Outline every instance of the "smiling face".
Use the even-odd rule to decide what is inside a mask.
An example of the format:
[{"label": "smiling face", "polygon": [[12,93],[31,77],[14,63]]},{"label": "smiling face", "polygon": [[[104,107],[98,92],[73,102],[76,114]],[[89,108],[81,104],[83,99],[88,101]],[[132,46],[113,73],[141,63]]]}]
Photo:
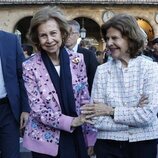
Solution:
[{"label": "smiling face", "polygon": [[61,31],[60,31],[58,23],[53,19],[51,19],[42,24],[38,26],[37,30],[38,34],[39,43],[42,49],[46,51],[48,55],[56,55],[54,54],[58,55],[59,54],[59,50],[62,44],[62,40]]},{"label": "smiling face", "polygon": [[124,59],[122,60],[126,59],[129,59],[130,57],[129,53],[127,53],[129,48],[128,40],[127,37],[123,37],[120,31],[112,27],[111,27],[107,30],[106,37],[106,45],[109,50],[110,50],[111,54],[114,59],[121,59],[119,60]]}]

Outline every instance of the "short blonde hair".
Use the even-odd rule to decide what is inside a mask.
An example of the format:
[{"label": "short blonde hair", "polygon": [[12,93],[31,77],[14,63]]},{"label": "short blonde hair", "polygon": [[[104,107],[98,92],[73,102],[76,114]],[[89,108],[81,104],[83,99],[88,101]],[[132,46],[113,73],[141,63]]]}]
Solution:
[{"label": "short blonde hair", "polygon": [[36,12],[32,19],[31,20],[28,36],[29,38],[38,49],[39,43],[38,34],[37,29],[39,26],[40,25],[51,19],[53,19],[58,23],[60,31],[61,31],[63,46],[65,43],[65,42],[67,39],[69,35],[70,27],[62,10],[58,7],[54,6],[55,7],[50,6],[46,6],[48,7],[45,7]]}]

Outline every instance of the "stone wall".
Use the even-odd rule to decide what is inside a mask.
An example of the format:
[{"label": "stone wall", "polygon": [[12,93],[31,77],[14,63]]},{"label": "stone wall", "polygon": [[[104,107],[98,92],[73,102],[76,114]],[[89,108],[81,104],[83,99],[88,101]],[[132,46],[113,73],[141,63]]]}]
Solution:
[{"label": "stone wall", "polygon": [[[156,23],[155,18],[155,14],[158,13],[157,6],[155,5],[89,5],[87,4],[83,5],[80,4],[76,5],[60,5],[61,8],[64,9],[66,15],[68,20],[73,19],[79,17],[86,17],[91,19],[97,23],[100,27],[103,23],[103,14],[107,11],[111,11],[115,14],[120,13],[125,13],[130,14],[136,17],[142,18],[147,21],[149,22],[149,23],[153,28],[155,37],[158,37],[158,23]],[[6,5],[0,6],[0,16],[1,14],[0,27],[1,29],[10,32],[14,32],[17,24],[20,20],[26,17],[31,16],[40,8],[44,6],[45,5],[15,5],[11,4],[13,5]]]}]

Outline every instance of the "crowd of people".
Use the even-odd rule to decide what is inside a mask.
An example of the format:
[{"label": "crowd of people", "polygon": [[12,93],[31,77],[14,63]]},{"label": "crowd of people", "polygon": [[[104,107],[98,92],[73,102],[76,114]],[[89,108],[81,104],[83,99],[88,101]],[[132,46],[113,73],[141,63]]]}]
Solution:
[{"label": "crowd of people", "polygon": [[17,36],[0,30],[0,133],[0,149],[2,158],[20,158],[19,149],[19,141],[20,131],[23,130],[23,146],[32,152],[32,158],[89,158],[95,155],[98,158],[156,158],[157,154],[158,124],[158,120],[157,116],[158,110],[158,72],[158,37],[147,43],[147,37],[138,25],[136,20],[133,16],[125,14],[117,14],[101,26],[101,34],[106,44],[106,48],[102,52],[90,44],[87,48],[84,41],[78,42],[80,35],[80,24],[75,20],[67,21],[63,11],[58,7],[47,6],[40,9],[36,12],[31,20],[28,35],[31,44],[26,44],[20,45]]}]

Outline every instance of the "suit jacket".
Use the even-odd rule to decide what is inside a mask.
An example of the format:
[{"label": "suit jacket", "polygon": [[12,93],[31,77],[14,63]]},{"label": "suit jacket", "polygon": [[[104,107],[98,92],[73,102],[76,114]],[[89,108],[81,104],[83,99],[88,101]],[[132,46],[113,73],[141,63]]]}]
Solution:
[{"label": "suit jacket", "polygon": [[2,63],[2,68],[5,85],[6,90],[7,92],[7,96],[9,100],[11,108],[11,109],[16,120],[19,121],[20,116],[21,112],[29,112],[29,108],[26,91],[24,87],[24,85],[22,77],[22,61],[24,60],[24,56],[18,40],[16,35],[2,31],[0,31],[0,56]]},{"label": "suit jacket", "polygon": [[[60,136],[60,129],[69,132],[73,132],[73,129],[71,129],[71,123],[74,117],[67,116],[61,113],[61,109],[56,91],[54,86],[51,80],[47,70],[42,60],[40,52],[32,57],[26,61],[25,61],[23,65],[24,69],[23,77],[25,81],[25,85],[27,90],[31,109],[29,120],[25,130],[24,139],[23,143],[25,147],[29,149],[29,150],[54,156],[56,156],[58,152],[58,148]],[[70,61],[70,69],[72,76],[72,83],[74,94],[76,106],[76,110],[79,115],[80,113],[80,106],[86,103],[89,103],[90,98],[89,96],[86,72],[85,67],[83,60],[83,56],[78,53],[69,53]],[[83,126],[83,131],[85,136],[85,140],[88,146],[94,146],[96,138],[96,131],[89,125]]]},{"label": "suit jacket", "polygon": [[79,46],[78,47],[77,53],[78,51],[78,53],[82,53],[84,57],[84,62],[85,60],[87,74],[89,87],[89,92],[91,93],[92,86],[94,77],[97,67],[99,64],[94,53],[87,49],[83,48]]}]

